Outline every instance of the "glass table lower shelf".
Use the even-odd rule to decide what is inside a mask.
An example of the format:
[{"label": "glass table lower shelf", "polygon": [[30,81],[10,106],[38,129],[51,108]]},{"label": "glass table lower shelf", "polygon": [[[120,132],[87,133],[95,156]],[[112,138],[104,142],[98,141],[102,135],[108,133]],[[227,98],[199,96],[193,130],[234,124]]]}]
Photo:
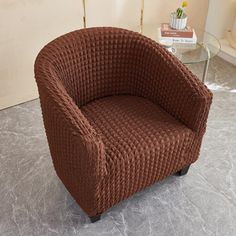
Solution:
[{"label": "glass table lower shelf", "polygon": [[[219,52],[221,48],[220,42],[219,41],[215,36],[211,34],[206,31],[200,29],[194,28],[197,38],[197,43],[195,44],[190,44],[174,43],[170,46],[169,46],[168,50],[172,52],[182,63],[187,64],[193,64],[203,62],[205,62],[203,74],[202,81],[205,82],[207,76],[209,65],[210,59],[217,55]],[[143,28],[143,35],[147,36],[147,37],[151,38],[159,43],[161,43],[160,37],[158,32],[158,28],[162,25],[160,24],[157,24],[153,25],[144,25]]]}]

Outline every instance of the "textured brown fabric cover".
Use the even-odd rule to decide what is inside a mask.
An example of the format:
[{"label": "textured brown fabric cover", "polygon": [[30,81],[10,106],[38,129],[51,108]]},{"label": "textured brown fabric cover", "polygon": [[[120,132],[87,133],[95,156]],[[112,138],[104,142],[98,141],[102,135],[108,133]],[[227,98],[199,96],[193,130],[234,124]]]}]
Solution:
[{"label": "textured brown fabric cover", "polygon": [[58,175],[68,190],[88,215],[93,216],[103,212],[115,204],[147,186],[172,174],[195,161],[198,157],[202,138],[205,131],[207,118],[212,98],[211,92],[180,62],[172,55],[155,42],[137,33],[122,29],[114,28],[92,28],[75,31],[58,38],[49,44],[40,52],[35,64],[35,75],[38,86],[45,127],[53,162]]}]

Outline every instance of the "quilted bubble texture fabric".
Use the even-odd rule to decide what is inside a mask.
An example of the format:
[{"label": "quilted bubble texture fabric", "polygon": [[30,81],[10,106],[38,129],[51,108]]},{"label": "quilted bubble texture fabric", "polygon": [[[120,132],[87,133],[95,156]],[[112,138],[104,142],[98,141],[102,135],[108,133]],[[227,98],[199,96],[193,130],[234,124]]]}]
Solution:
[{"label": "quilted bubble texture fabric", "polygon": [[198,158],[202,139],[206,129],[207,119],[212,99],[212,94],[202,82],[194,75],[178,59],[152,40],[138,33],[123,29],[108,27],[99,27],[79,30],[64,35],[51,42],[42,49],[35,62],[35,76],[38,87],[44,123],[49,146],[54,166],[57,174],[68,190],[85,212],[90,216],[95,216],[102,213],[112,206],[139,191],[195,162]]}]

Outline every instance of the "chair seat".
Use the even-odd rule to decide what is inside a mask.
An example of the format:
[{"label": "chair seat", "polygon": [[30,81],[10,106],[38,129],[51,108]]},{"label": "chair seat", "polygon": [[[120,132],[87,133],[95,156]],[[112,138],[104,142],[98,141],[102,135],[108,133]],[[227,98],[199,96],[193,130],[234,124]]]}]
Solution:
[{"label": "chair seat", "polygon": [[115,169],[117,164],[121,162],[146,162],[145,165],[152,168],[155,162],[158,165],[164,165],[163,169],[168,169],[169,166],[173,166],[171,162],[174,161],[180,166],[182,166],[188,154],[187,152],[194,135],[192,131],[184,125],[172,117],[159,106],[144,98],[135,96],[123,95],[111,96],[99,99],[91,102],[81,108],[83,113],[90,123],[101,137],[105,147],[105,151],[109,173],[109,169]]}]

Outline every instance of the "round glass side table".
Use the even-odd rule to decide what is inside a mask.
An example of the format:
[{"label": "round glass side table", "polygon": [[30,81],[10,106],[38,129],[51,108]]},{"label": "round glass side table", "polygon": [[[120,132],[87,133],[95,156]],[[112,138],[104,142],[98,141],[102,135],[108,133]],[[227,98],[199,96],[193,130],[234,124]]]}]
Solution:
[{"label": "round glass side table", "polygon": [[[171,46],[171,50],[170,50],[181,62],[185,64],[193,64],[203,62],[205,62],[204,71],[203,73],[202,82],[205,82],[207,76],[209,65],[210,59],[217,55],[220,51],[221,47],[219,40],[213,35],[205,31],[200,29],[194,28],[197,38],[197,43],[195,44],[189,44],[173,43]],[[143,35],[144,35],[160,43],[160,37],[159,39],[158,29],[161,25],[162,24],[157,24],[155,25],[144,25],[143,28]]]}]

